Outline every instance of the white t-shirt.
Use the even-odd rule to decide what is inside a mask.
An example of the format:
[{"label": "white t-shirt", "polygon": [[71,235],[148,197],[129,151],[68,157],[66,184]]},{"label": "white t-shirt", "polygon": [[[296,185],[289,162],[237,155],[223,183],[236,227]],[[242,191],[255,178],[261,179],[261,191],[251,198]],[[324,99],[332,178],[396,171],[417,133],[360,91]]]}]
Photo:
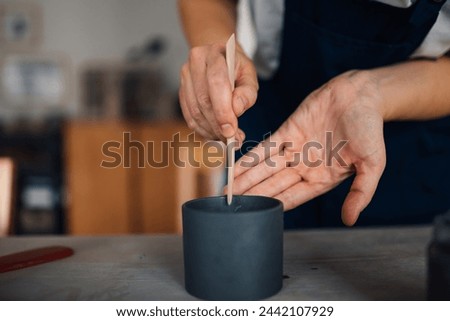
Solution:
[{"label": "white t-shirt", "polygon": [[[252,55],[257,69],[260,76],[264,78],[270,77],[278,68],[281,45],[281,41],[284,12],[284,0],[240,0],[240,15],[239,29],[245,29],[244,45]],[[437,58],[450,51],[450,1],[447,1],[442,8],[436,21],[432,28],[422,43],[412,55],[411,57],[418,57]],[[416,0],[375,0],[392,6],[401,7],[410,7]]]}]

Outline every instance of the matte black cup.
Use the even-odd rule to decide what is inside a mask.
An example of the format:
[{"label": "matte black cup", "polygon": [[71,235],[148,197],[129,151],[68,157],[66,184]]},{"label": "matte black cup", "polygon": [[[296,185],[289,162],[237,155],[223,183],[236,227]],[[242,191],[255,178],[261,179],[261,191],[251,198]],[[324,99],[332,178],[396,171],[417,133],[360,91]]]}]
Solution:
[{"label": "matte black cup", "polygon": [[283,210],[281,202],[275,199],[261,196],[234,196],[232,204],[227,206],[226,197],[222,196],[191,200],[182,206],[183,221],[183,234],[185,287],[189,293],[199,298],[209,300],[256,300],[266,298],[277,293],[282,288],[283,242]]}]

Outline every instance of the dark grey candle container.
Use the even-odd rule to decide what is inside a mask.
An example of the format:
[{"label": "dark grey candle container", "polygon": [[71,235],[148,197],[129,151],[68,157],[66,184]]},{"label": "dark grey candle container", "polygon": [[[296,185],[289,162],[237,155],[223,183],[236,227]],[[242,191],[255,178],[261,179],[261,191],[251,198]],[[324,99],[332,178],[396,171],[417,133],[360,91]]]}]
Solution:
[{"label": "dark grey candle container", "polygon": [[256,300],[266,298],[277,293],[282,288],[283,244],[283,210],[281,202],[275,199],[261,196],[234,196],[232,204],[228,207],[225,196],[196,199],[185,203],[182,208],[183,220],[183,235],[185,286],[189,293],[199,298],[209,300]]}]

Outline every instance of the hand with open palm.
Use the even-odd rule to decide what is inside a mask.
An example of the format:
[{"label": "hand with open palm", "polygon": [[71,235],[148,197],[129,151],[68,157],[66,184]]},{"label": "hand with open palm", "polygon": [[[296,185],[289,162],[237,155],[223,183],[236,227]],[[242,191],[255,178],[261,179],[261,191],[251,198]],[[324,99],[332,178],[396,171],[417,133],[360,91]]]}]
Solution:
[{"label": "hand with open palm", "polygon": [[383,134],[383,118],[380,111],[383,105],[383,101],[377,90],[377,85],[364,73],[353,71],[337,77],[308,96],[297,109],[271,137],[254,148],[241,158],[236,165],[234,188],[234,194],[264,195],[277,198],[283,202],[285,210],[294,208],[332,189],[353,174],[357,174],[342,207],[342,221],[348,225],[353,225],[361,212],[371,201],[385,166],[386,158]]}]

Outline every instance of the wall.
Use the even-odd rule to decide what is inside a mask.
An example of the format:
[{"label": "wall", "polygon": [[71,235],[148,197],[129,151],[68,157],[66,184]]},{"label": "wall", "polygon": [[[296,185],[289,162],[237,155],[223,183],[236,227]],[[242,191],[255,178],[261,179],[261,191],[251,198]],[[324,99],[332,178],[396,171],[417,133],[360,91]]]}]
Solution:
[{"label": "wall", "polygon": [[[68,108],[73,114],[78,110],[79,96],[77,85],[80,68],[87,60],[102,58],[111,59],[124,57],[127,51],[133,46],[140,45],[153,35],[161,35],[167,38],[169,49],[162,62],[169,87],[175,92],[178,87],[178,81],[179,70],[187,55],[187,47],[180,26],[177,14],[176,0],[29,0],[40,5],[43,13],[43,39],[39,51],[44,52],[61,52],[66,54],[70,57],[73,73],[73,95]],[[8,1],[0,0],[0,3]]]}]

